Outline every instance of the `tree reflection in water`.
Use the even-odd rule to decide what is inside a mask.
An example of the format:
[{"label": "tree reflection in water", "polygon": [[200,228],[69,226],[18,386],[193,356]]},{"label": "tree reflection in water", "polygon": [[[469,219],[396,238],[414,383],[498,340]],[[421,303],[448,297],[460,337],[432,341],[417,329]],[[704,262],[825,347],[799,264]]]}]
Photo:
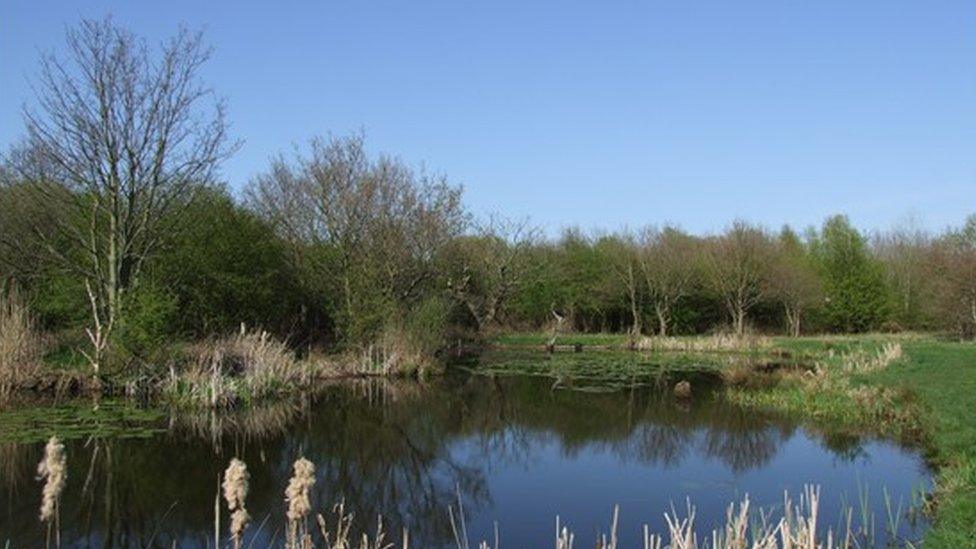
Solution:
[{"label": "tree reflection in water", "polygon": [[[327,515],[332,504],[342,499],[355,514],[355,528],[372,529],[379,513],[397,538],[402,527],[408,528],[415,547],[448,545],[453,539],[446,509],[461,495],[467,514],[476,515],[493,505],[490,479],[496,470],[532,467],[533,449],[545,444],[556,445],[566,459],[597,451],[612,454],[618,462],[677,469],[691,455],[708,456],[735,472],[761,468],[775,458],[779,446],[795,432],[791,422],[733,409],[702,390],[690,405],[677,403],[668,390],[644,387],[604,393],[552,388],[550,379],[526,377],[478,377],[456,374],[426,382],[359,381],[336,384],[294,402],[253,408],[225,416],[207,412],[171,415],[167,435],[143,440],[77,439],[68,443],[69,483],[62,502],[63,539],[71,544],[101,546],[206,546],[213,536],[213,505],[219,476],[232,456],[245,460],[252,478],[247,505],[254,519],[244,542],[262,546],[283,532],[283,492],[296,457],[304,456],[316,464],[318,475],[314,497],[320,512]],[[9,537],[12,546],[43,546],[43,532],[36,515],[39,492],[32,476],[41,443],[30,445],[0,444],[5,507],[0,518],[0,542]]]}]

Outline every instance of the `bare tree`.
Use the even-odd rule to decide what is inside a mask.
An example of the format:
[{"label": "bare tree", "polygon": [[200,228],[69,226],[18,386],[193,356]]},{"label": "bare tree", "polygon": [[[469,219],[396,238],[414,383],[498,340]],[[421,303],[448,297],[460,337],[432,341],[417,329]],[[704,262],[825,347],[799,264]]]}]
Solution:
[{"label": "bare tree", "polygon": [[976,337],[976,215],[970,215],[961,229],[947,233],[937,244],[933,251],[932,263],[936,269],[938,304],[943,317],[965,337]]},{"label": "bare tree", "polygon": [[668,333],[674,308],[692,289],[698,277],[695,240],[675,227],[666,226],[662,229],[648,227],[641,234],[640,270],[658,322],[658,334],[665,337]]},{"label": "bare tree", "polygon": [[304,270],[310,272],[314,282],[340,298],[332,306],[343,337],[358,340],[369,337],[396,308],[416,301],[439,274],[435,267],[438,253],[465,228],[468,219],[461,203],[461,188],[449,184],[446,179],[417,172],[397,159],[384,156],[373,159],[366,152],[362,135],[344,138],[312,139],[307,154],[297,153],[293,162],[281,157],[274,160],[270,169],[253,180],[246,191],[250,205],[273,223],[279,232],[290,241]]},{"label": "bare tree", "polygon": [[872,250],[883,266],[886,284],[891,293],[892,317],[902,325],[923,325],[932,317],[938,316],[938,311],[929,309],[934,288],[929,262],[933,243],[928,235],[913,218],[908,218],[889,231],[875,234],[872,240]]},{"label": "bare tree", "polygon": [[723,302],[733,322],[733,328],[736,334],[742,336],[745,332],[747,314],[763,297],[768,290],[768,268],[772,257],[770,240],[767,234],[760,228],[752,226],[743,221],[736,221],[724,234],[711,240],[708,244],[705,255],[706,275],[706,282]]},{"label": "bare tree", "polygon": [[[146,263],[163,242],[195,185],[211,184],[221,161],[233,151],[234,145],[228,145],[223,103],[199,82],[199,71],[210,55],[199,34],[181,30],[153,56],[145,43],[107,19],[99,21],[85,21],[67,33],[67,58],[44,55],[36,87],[38,107],[24,110],[27,139],[13,159],[26,199],[56,208],[55,227],[35,225],[30,241],[7,244],[41,251],[88,280],[97,325],[106,339],[121,314],[124,292],[137,282]],[[103,347],[98,347],[92,360],[97,369]]]},{"label": "bare tree", "polygon": [[474,234],[457,239],[452,245],[451,260],[453,264],[448,282],[448,289],[453,298],[467,309],[481,330],[498,320],[507,302],[525,282],[531,268],[529,252],[538,239],[538,231],[528,225],[526,220],[516,221],[498,218],[492,218],[478,228]]}]

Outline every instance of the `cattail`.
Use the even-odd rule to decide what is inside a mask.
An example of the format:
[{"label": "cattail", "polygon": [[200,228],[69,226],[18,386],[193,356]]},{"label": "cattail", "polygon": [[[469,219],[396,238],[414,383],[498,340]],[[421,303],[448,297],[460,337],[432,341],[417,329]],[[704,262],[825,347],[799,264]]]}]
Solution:
[{"label": "cattail", "polygon": [[45,522],[50,522],[55,516],[59,499],[66,483],[67,473],[64,445],[58,440],[56,436],[52,436],[46,445],[44,458],[38,463],[38,480],[45,480],[42,501],[40,509],[40,519]]},{"label": "cattail", "polygon": [[307,516],[311,509],[310,496],[310,490],[315,482],[315,468],[313,463],[303,457],[294,463],[294,472],[286,490],[286,501],[288,505],[287,515],[290,521],[297,521]]},{"label": "cattail", "polygon": [[315,482],[315,468],[313,463],[303,457],[294,462],[294,472],[285,491],[285,500],[288,507],[287,512],[291,533],[291,546],[296,548],[300,544],[304,545],[304,535],[299,535],[299,530],[301,526],[301,521],[307,517],[311,510],[310,491]]},{"label": "cattail", "polygon": [[245,501],[248,490],[249,474],[245,463],[234,457],[225,472],[223,484],[224,496],[231,514],[231,522],[230,529],[234,547],[240,547],[243,531],[250,519],[249,515],[245,507]]}]

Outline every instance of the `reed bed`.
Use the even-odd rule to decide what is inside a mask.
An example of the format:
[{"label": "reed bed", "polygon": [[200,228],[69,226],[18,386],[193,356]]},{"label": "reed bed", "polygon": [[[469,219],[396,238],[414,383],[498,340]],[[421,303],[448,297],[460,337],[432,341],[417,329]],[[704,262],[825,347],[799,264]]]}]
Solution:
[{"label": "reed bed", "polygon": [[28,309],[25,301],[15,287],[6,288],[0,287],[0,402],[5,402],[15,388],[24,384],[36,376],[40,368],[43,348],[42,341],[33,318]]},{"label": "reed bed", "polygon": [[767,348],[772,345],[772,340],[766,336],[751,334],[740,335],[720,333],[707,336],[697,337],[675,337],[645,336],[640,338],[635,345],[637,349],[643,351],[694,352],[744,352]]},{"label": "reed bed", "polygon": [[313,377],[310,365],[298,362],[284,343],[275,339],[263,331],[249,331],[243,325],[237,334],[196,345],[190,352],[191,358],[181,370],[171,365],[169,378],[164,391],[177,401],[209,406],[215,408],[231,407],[242,401],[256,400],[296,389],[310,384]]}]

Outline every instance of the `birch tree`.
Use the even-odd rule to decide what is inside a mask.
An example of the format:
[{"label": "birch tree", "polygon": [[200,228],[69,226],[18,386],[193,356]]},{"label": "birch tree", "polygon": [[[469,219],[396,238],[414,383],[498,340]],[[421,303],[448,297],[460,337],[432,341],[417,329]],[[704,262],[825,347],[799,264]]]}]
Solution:
[{"label": "birch tree", "polygon": [[156,51],[109,19],[84,22],[67,32],[65,56],[44,55],[35,87],[37,106],[23,109],[27,136],[13,157],[24,198],[56,209],[54,224],[35,224],[31,239],[7,245],[32,247],[85,279],[95,325],[90,331],[94,350],[89,359],[96,371],[123,309],[125,293],[137,283],[148,260],[156,253],[180,217],[174,214],[192,198],[192,189],[214,182],[219,164],[236,148],[228,141],[223,102],[200,82],[200,70],[211,55],[200,34],[182,29]]}]

